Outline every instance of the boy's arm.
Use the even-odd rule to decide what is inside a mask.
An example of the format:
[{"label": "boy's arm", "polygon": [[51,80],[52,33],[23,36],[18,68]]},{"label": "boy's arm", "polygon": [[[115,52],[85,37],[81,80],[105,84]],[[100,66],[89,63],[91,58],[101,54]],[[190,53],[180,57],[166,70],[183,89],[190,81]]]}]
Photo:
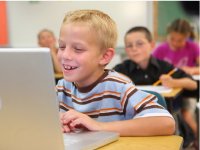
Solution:
[{"label": "boy's arm", "polygon": [[82,126],[92,131],[112,131],[120,133],[120,136],[145,136],[166,135],[171,135],[174,133],[175,129],[175,120],[170,117],[165,116],[161,117],[154,116],[150,117],[143,117],[135,119],[121,121],[107,122],[98,122],[86,115],[78,112],[74,110],[69,110],[69,111],[65,113],[63,117],[64,123],[70,127],[70,129],[74,130],[78,126]]},{"label": "boy's arm", "polygon": [[101,128],[101,130],[112,131],[119,132],[120,134],[120,136],[146,136],[165,135],[170,135],[174,134],[175,130],[175,120],[169,117],[141,117],[143,118],[131,119],[133,120],[118,121],[114,122],[102,123],[100,124]]}]

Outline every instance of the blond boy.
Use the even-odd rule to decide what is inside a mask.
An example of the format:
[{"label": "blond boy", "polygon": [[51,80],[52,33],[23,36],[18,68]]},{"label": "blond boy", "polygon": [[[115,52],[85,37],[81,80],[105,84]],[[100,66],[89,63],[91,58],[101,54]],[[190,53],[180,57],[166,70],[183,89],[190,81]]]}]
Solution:
[{"label": "blond boy", "polygon": [[117,30],[115,22],[106,14],[97,10],[76,10],[78,11],[68,12],[63,21],[60,32],[58,56],[63,71],[64,79],[59,81],[57,86],[58,94],[58,98],[60,102],[60,118],[62,125],[63,132],[69,132],[81,127],[93,131],[98,131],[102,130],[119,132],[121,136],[141,136],[164,135],[170,135],[174,133],[175,127],[174,119],[172,117],[164,108],[157,103],[157,98],[153,95],[141,91],[136,88],[130,79],[125,76],[114,71],[106,70],[105,69],[106,64],[108,64],[114,55],[117,38]]}]

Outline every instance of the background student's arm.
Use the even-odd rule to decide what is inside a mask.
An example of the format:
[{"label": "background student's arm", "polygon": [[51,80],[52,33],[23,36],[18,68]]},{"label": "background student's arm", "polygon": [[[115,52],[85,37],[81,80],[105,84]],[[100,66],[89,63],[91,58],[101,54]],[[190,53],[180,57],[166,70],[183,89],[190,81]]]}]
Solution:
[{"label": "background student's arm", "polygon": [[53,62],[54,68],[55,73],[62,73],[61,67],[57,57],[57,50],[55,49],[51,49],[51,54]]},{"label": "background student's arm", "polygon": [[200,74],[199,70],[199,66],[193,67],[183,66],[185,67],[181,67],[182,70],[191,75],[195,75]]},{"label": "background student's arm", "polygon": [[191,75],[200,74],[199,66],[200,62],[200,57],[198,57],[197,56],[196,61],[197,66],[194,67],[184,66],[181,68],[183,70],[187,73]]},{"label": "background student's arm", "polygon": [[161,75],[160,79],[162,83],[162,85],[170,88],[183,88],[189,90],[193,90],[197,89],[197,83],[193,80],[189,78],[185,77],[181,78],[172,78],[171,76],[165,75]]}]

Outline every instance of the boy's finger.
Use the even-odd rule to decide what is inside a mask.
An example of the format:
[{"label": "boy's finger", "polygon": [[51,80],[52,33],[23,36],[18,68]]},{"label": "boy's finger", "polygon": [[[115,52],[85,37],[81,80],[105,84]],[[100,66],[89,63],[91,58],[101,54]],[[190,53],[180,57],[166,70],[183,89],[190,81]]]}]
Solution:
[{"label": "boy's finger", "polygon": [[70,132],[70,128],[66,125],[63,125],[64,132],[68,132],[66,133]]}]

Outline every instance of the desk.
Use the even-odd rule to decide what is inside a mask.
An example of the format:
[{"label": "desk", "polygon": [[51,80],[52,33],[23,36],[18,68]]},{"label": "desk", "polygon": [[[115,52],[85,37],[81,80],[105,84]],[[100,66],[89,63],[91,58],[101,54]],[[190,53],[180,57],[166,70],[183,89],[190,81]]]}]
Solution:
[{"label": "desk", "polygon": [[163,86],[158,86],[146,85],[144,86],[136,85],[137,88],[143,90],[151,91],[155,91],[155,92],[159,93],[168,100],[174,99],[181,94],[182,90],[182,88],[170,88],[170,89]]},{"label": "desk", "polygon": [[58,79],[63,78],[63,74],[61,73],[55,73],[54,75],[56,79]]},{"label": "desk", "polygon": [[173,135],[174,136],[163,136],[145,137],[120,137],[118,141],[111,143],[100,148],[97,150],[178,150],[182,149],[183,138],[182,137]]},{"label": "desk", "polygon": [[147,90],[154,91],[161,94],[165,99],[167,104],[168,110],[171,114],[173,111],[173,103],[172,101],[178,97],[183,91],[183,89],[181,88],[173,88],[169,90],[168,88],[161,86],[154,86],[150,85],[142,86],[136,85],[137,88],[141,90]]},{"label": "desk", "polygon": [[162,93],[160,94],[168,100],[173,100],[174,99],[182,93],[183,89],[181,88],[173,88],[171,92],[167,93]]}]

